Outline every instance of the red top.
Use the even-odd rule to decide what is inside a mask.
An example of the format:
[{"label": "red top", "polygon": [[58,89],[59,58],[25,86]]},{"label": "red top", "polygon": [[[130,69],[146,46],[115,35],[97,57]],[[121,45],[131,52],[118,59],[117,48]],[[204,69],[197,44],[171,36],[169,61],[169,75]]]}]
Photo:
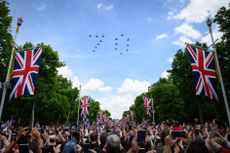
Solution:
[{"label": "red top", "polygon": [[19,145],[17,144],[15,144],[13,148],[15,149],[13,150],[18,150],[19,149]]},{"label": "red top", "polygon": [[176,126],[172,128],[172,131],[175,132],[183,132],[184,130],[182,127]]},{"label": "red top", "polygon": [[226,149],[222,147],[218,149],[218,152],[225,153],[230,153],[230,150],[228,149]]}]

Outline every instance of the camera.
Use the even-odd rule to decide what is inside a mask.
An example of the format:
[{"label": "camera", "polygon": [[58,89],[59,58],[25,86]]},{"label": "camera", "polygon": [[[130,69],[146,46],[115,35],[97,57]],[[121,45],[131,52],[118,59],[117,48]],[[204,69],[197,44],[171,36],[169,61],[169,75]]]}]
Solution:
[{"label": "camera", "polygon": [[145,148],[140,148],[138,151],[138,153],[146,153],[146,152]]},{"label": "camera", "polygon": [[20,152],[25,153],[29,153],[29,145],[27,144],[19,144],[19,152],[22,153]]},{"label": "camera", "polygon": [[84,143],[83,146],[83,152],[85,153],[89,153],[90,145],[90,143]]},{"label": "camera", "polygon": [[186,134],[185,136],[185,131],[172,131],[171,135],[172,135],[173,138],[180,137],[181,137],[185,138]]},{"label": "camera", "polygon": [[144,130],[139,130],[137,134],[137,142],[140,146],[140,147],[144,146],[145,142],[146,135],[146,131]]},{"label": "camera", "polygon": [[49,135],[50,143],[50,145],[54,145],[52,146],[56,145],[56,135]]}]

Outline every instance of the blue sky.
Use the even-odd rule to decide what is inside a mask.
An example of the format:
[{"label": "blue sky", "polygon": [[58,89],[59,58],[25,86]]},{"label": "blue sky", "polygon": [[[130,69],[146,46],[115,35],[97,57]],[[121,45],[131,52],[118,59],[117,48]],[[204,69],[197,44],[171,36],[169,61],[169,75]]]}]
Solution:
[{"label": "blue sky", "polygon": [[[110,110],[113,118],[120,118],[124,110],[128,110],[129,106],[133,103],[136,96],[143,92],[147,91],[149,85],[155,82],[161,77],[168,77],[166,70],[170,69],[173,57],[177,50],[184,47],[184,42],[191,43],[197,41],[210,43],[207,27],[205,21],[207,17],[212,17],[221,6],[227,6],[229,0],[127,0],[69,0],[65,1],[57,0],[23,0],[17,1],[9,0],[10,7],[13,18],[12,31],[14,31],[17,17],[22,17],[24,21],[17,39],[17,44],[22,44],[29,41],[35,44],[42,42],[49,44],[57,51],[61,60],[65,62],[66,66],[59,69],[59,73],[73,81],[73,85],[78,87],[82,85],[81,95],[89,95],[93,98],[101,102],[101,108]],[[215,24],[213,27],[215,38],[219,38],[222,34],[218,32],[218,28]],[[95,46],[99,47],[92,52]]]}]

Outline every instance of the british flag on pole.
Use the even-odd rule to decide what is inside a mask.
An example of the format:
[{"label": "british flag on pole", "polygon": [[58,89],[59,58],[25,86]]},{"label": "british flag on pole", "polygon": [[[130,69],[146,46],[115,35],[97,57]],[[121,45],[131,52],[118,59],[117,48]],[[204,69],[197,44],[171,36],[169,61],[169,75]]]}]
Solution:
[{"label": "british flag on pole", "polygon": [[99,113],[99,123],[102,124],[104,123],[104,119],[103,112],[101,110]]},{"label": "british flag on pole", "polygon": [[32,49],[29,49],[24,51],[16,52],[15,55],[15,62],[13,72],[12,71],[11,86],[10,99],[15,98],[15,99],[24,95],[34,95],[35,93],[35,83],[37,79],[38,75],[40,60],[41,55],[42,51],[42,48],[36,48]]},{"label": "british flag on pole", "polygon": [[145,109],[146,107],[146,112],[148,116],[151,116],[151,106],[150,105],[152,100],[146,96],[141,97],[143,98]]},{"label": "british flag on pole", "polygon": [[90,97],[89,96],[85,96],[81,98],[81,106],[82,112],[81,110],[81,115],[85,116],[89,114],[88,107],[90,106],[90,102],[88,101],[90,101]]},{"label": "british flag on pole", "polygon": [[189,53],[192,69],[193,73],[196,83],[196,95],[203,95],[207,96],[211,99],[215,98],[218,102],[218,97],[216,92],[217,84],[217,73],[216,73],[214,57],[215,56],[213,52],[208,52],[204,50],[188,44],[187,47]]}]

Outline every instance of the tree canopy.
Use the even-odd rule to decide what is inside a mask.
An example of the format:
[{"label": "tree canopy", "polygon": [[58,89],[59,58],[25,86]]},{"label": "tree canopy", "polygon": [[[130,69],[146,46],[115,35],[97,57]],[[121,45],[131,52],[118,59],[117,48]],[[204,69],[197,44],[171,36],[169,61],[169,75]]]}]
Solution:
[{"label": "tree canopy", "polygon": [[[13,38],[10,32],[11,25],[12,19],[12,18],[9,14],[10,11],[8,7],[8,2],[4,1],[0,1],[0,46],[2,49],[0,52],[0,81],[3,82],[4,82],[6,77],[6,73],[10,57],[12,48]],[[2,93],[1,91],[0,96]]]},{"label": "tree canopy", "polygon": [[[160,79],[149,87],[149,91],[140,95],[136,97],[134,104],[134,110],[136,114],[137,121],[140,122],[144,119],[148,118],[146,115],[144,106],[142,98],[141,99],[142,95],[146,95],[153,98],[153,102],[155,113],[155,117],[156,121],[162,121],[167,119],[183,121],[190,121],[196,118],[202,118],[202,114],[204,120],[211,120],[212,118],[221,119],[219,118],[226,119],[226,115],[225,106],[223,100],[220,85],[218,82],[218,95],[220,99],[220,103],[203,96],[196,96],[195,91],[195,86],[196,84],[193,76],[188,52],[186,48],[177,51],[175,55],[171,66],[171,70],[168,70],[170,77],[166,79]],[[229,102],[230,98],[230,51],[230,33],[229,29],[230,25],[230,8],[223,7],[218,10],[214,20],[218,25],[223,35],[220,42],[215,45],[220,65],[228,99]],[[207,45],[197,42],[195,45],[203,48],[207,48]],[[129,111],[125,111],[124,114],[125,115]],[[201,113],[198,112],[201,110]]]}]

